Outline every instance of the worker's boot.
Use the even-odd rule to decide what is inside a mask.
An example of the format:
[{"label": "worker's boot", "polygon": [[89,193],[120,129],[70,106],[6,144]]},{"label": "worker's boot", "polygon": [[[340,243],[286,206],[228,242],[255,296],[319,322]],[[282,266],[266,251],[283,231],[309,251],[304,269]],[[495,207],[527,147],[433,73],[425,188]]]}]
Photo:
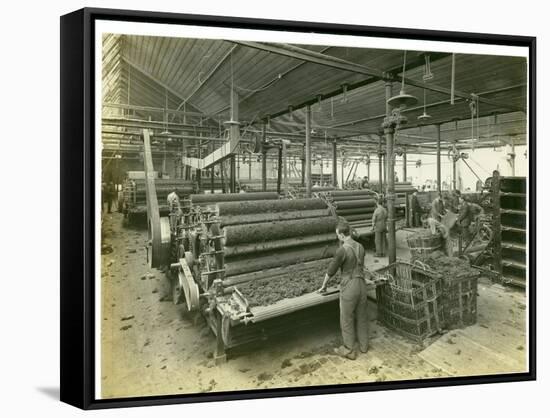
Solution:
[{"label": "worker's boot", "polygon": [[337,347],[339,348],[334,349],[335,354],[339,355],[340,356],[351,360],[355,360],[357,357],[357,353],[356,349],[350,350],[344,346]]}]

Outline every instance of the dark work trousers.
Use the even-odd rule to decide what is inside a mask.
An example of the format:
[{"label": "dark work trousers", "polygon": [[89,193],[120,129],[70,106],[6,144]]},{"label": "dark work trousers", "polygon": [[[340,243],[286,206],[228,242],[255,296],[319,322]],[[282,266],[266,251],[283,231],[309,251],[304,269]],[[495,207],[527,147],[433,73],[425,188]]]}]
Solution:
[{"label": "dark work trousers", "polygon": [[384,256],[385,254],[385,249],[386,233],[385,231],[381,232],[375,231],[375,246],[376,256]]},{"label": "dark work trousers", "polygon": [[108,194],[107,197],[107,205],[108,213],[111,213],[112,211],[113,198],[112,194]]},{"label": "dark work trousers", "polygon": [[356,348],[356,341],[359,345],[359,349],[363,352],[366,352],[368,348],[368,331],[367,302],[367,286],[363,278],[353,278],[340,291],[340,323],[344,347],[351,351]]},{"label": "dark work trousers", "polygon": [[420,212],[416,211],[413,211],[413,221],[412,219],[413,225],[411,226],[415,227],[419,227],[422,226]]}]

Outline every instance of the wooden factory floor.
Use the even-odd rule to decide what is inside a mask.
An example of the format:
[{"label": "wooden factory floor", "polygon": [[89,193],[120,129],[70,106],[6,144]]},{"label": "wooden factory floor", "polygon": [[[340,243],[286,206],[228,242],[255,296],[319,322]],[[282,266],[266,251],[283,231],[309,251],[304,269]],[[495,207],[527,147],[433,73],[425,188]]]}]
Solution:
[{"label": "wooden factory floor", "polygon": [[[111,246],[112,252],[102,256],[101,298],[102,302],[101,323],[101,396],[105,398],[286,387],[408,379],[518,372],[526,370],[525,292],[496,285],[485,279],[481,279],[478,290],[478,324],[464,329],[451,331],[441,336],[424,349],[384,328],[375,320],[376,304],[370,303],[370,348],[368,354],[361,354],[356,361],[345,360],[332,354],[332,348],[340,343],[337,312],[333,321],[312,326],[300,331],[240,349],[232,353],[227,363],[217,366],[212,359],[215,339],[203,321],[184,315],[181,306],[174,306],[168,299],[168,286],[163,274],[147,267],[144,246],[147,234],[144,229],[122,228],[122,217],[118,212],[105,216],[105,243]],[[408,255],[402,230],[398,235],[398,257],[406,259]],[[384,265],[385,259],[374,260],[370,251],[366,262],[373,268]]]}]

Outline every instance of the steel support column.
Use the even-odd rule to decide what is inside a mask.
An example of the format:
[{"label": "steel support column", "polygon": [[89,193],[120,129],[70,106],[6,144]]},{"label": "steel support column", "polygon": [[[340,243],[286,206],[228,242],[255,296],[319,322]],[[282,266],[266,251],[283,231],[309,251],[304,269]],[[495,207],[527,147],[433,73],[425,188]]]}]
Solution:
[{"label": "steel support column", "polygon": [[341,166],[341,189],[344,189],[345,184],[344,177],[344,163],[345,159],[346,158],[342,157]]},{"label": "steel support column", "polygon": [[236,167],[235,162],[236,164],[236,158],[233,154],[230,158],[230,185],[229,183],[230,189],[230,193],[235,193],[236,191]]},{"label": "steel support column", "polygon": [[386,142],[386,197],[388,217],[387,221],[388,233],[388,261],[390,265],[396,261],[396,241],[395,218],[395,187],[394,164],[395,160],[394,151],[394,143],[395,121],[392,120],[391,109],[387,103],[392,94],[392,82],[385,82],[386,102],[386,118],[383,124],[384,131]]},{"label": "steel support column", "polygon": [[301,186],[304,187],[305,187],[305,175],[306,177],[305,170],[306,165],[305,160],[305,144],[302,148],[301,165]]},{"label": "steel support column", "polygon": [[403,154],[403,176],[402,181],[405,182],[407,181],[407,154],[405,151]]},{"label": "steel support column", "polygon": [[283,166],[283,179],[284,191],[287,192],[288,190],[288,179],[289,175],[288,170],[288,150],[287,146],[291,142],[287,140],[283,140],[281,149],[282,151],[282,158],[281,158]]},{"label": "steel support column", "polygon": [[225,165],[224,161],[221,161],[219,164],[220,175],[221,181],[222,193],[226,193],[225,172],[224,174],[225,166]]},{"label": "steel support column", "polygon": [[262,175],[261,173],[262,181],[262,190],[263,192],[267,191],[267,151],[264,147],[266,142],[267,136],[267,130],[266,132],[267,127],[265,121],[262,125],[262,151],[261,149],[262,157],[262,165],[261,169]]},{"label": "steel support column", "polygon": [[214,167],[211,167],[210,170],[210,183],[211,193],[214,193],[215,188],[214,181],[215,172],[214,171]]},{"label": "steel support column", "polygon": [[[202,182],[201,180],[202,174],[200,169],[197,169],[196,172],[196,177],[198,188],[201,189],[202,187]],[[201,159],[202,157],[202,145],[201,141],[199,141],[198,154],[198,158]]]},{"label": "steel support column", "polygon": [[437,153],[436,167],[437,189],[438,193],[441,193],[441,125],[437,123],[436,128]]},{"label": "steel support column", "polygon": [[387,175],[386,194],[388,218],[387,220],[388,230],[388,250],[389,264],[396,262],[396,241],[395,218],[395,189],[394,164],[393,151],[394,145],[394,127],[390,126],[385,129],[386,143],[386,159]]},{"label": "steel support column", "polygon": [[337,145],[336,138],[332,143],[332,184],[335,189],[338,185],[337,176]]},{"label": "steel support column", "polygon": [[382,143],[382,139],[380,136],[378,147],[378,168],[379,188],[379,193],[383,195],[383,162]]},{"label": "steel support column", "polygon": [[388,170],[387,155],[382,155],[383,169],[383,184],[387,185]]},{"label": "steel support column", "polygon": [[281,145],[279,148],[278,146],[278,156],[277,177],[277,193],[281,193],[281,187],[282,171],[283,171],[282,167],[283,163],[283,159],[282,154],[283,154],[282,147]]},{"label": "steel support column", "polygon": [[311,197],[312,193],[311,162],[311,107],[307,104],[305,115],[305,152],[306,172],[305,170],[306,178],[306,197]]}]

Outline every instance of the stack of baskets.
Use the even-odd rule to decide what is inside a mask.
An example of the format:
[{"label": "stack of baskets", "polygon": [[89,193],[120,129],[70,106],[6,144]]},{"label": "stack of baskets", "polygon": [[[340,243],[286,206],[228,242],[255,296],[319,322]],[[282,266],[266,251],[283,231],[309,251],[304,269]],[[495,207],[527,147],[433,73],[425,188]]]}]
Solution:
[{"label": "stack of baskets", "polygon": [[467,260],[454,257],[448,257],[438,251],[431,254],[418,258],[415,263],[424,265],[441,275],[441,304],[443,307],[443,324],[446,329],[462,328],[476,323],[477,319],[477,292],[478,278],[480,274],[479,270],[472,268]]},{"label": "stack of baskets", "polygon": [[388,280],[382,285],[377,287],[378,317],[381,322],[394,331],[419,343],[423,343],[425,339],[441,330],[443,313],[440,301],[441,291],[441,276],[425,267],[399,261],[376,272]]},{"label": "stack of baskets", "polygon": [[443,316],[445,327],[450,330],[475,324],[477,320],[477,286],[479,271],[469,271],[453,276],[444,276],[442,283],[442,294]]}]

